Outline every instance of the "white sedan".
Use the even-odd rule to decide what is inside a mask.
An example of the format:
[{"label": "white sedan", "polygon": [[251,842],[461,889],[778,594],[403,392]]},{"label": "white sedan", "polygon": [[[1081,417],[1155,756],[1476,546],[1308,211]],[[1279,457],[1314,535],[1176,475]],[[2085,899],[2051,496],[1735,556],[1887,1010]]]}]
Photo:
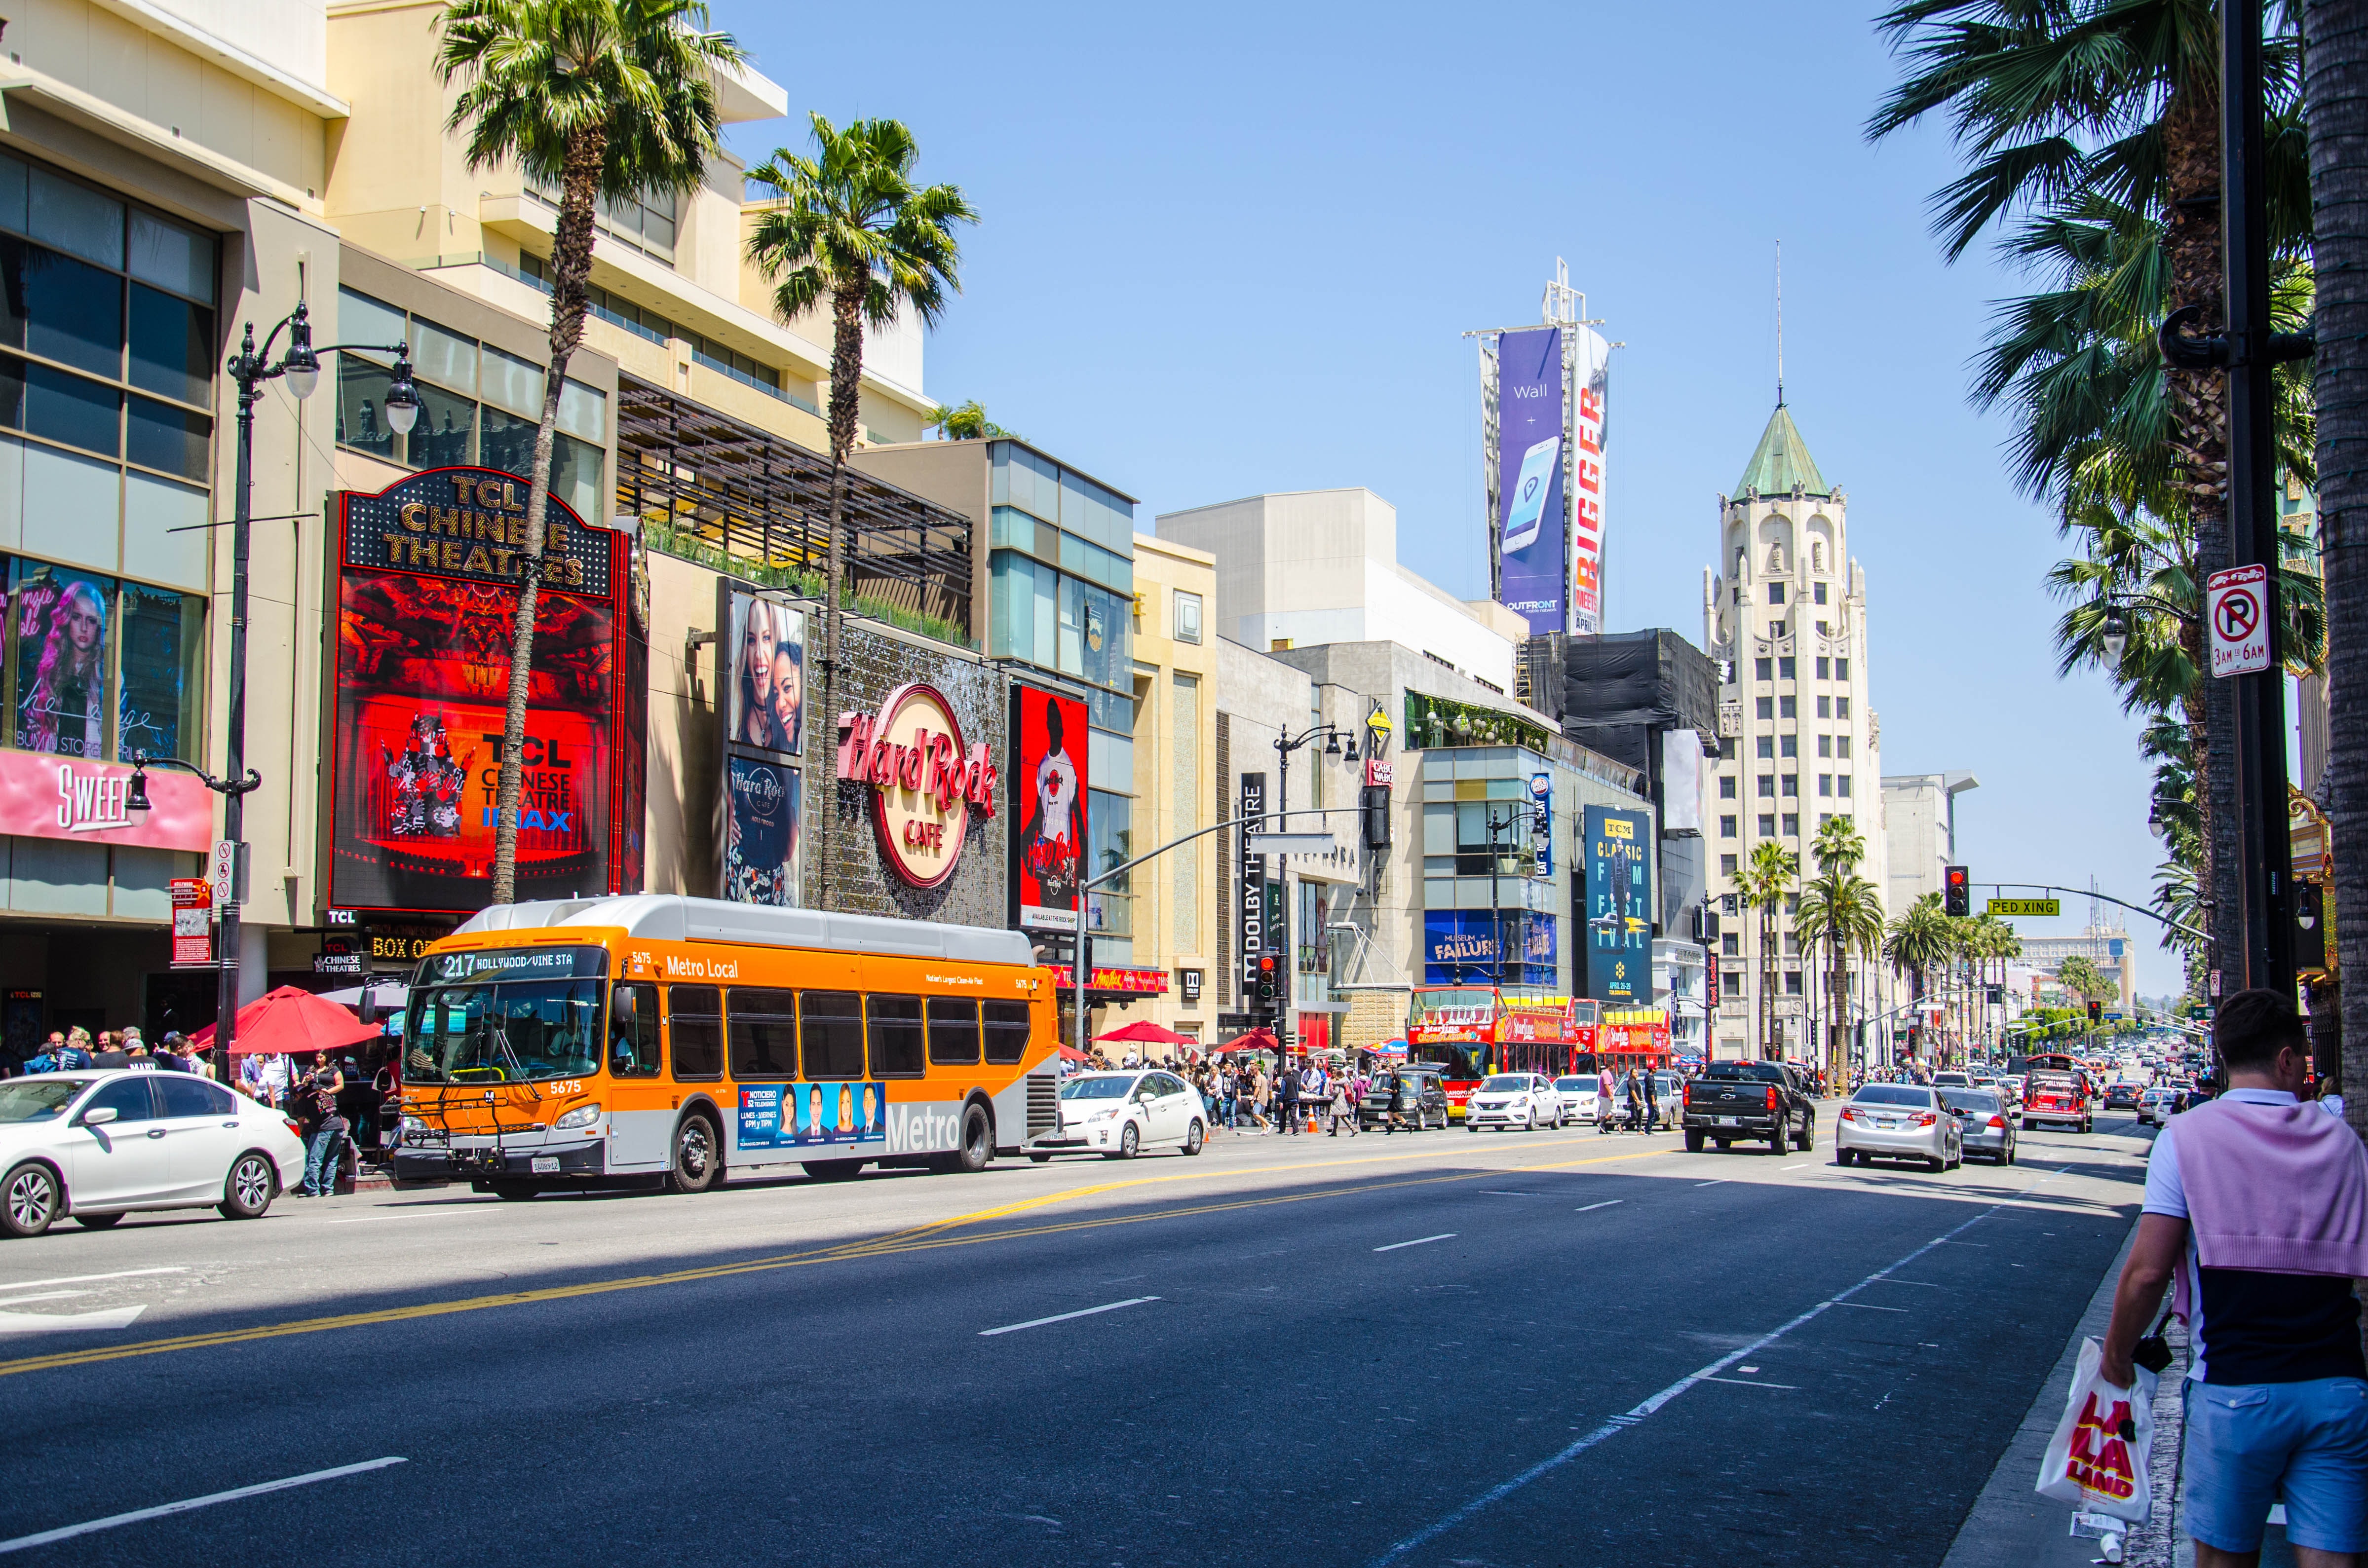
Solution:
[{"label": "white sedan", "polygon": [[1058,1153],[1096,1153],[1111,1159],[1132,1159],[1148,1145],[1174,1145],[1186,1155],[1197,1155],[1204,1146],[1207,1131],[1204,1103],[1198,1090],[1173,1074],[1154,1070],[1083,1072],[1071,1076],[1060,1086],[1056,1126],[1027,1142],[1024,1147],[1030,1160],[1041,1164]]},{"label": "white sedan", "polygon": [[106,1228],[133,1210],[211,1207],[232,1220],[260,1217],[279,1191],[302,1181],[306,1151],[293,1123],[276,1112],[198,1075],[149,1070],[44,1073],[0,1082],[0,1232],[16,1238],[40,1235],[60,1217],[72,1217],[86,1228]]},{"label": "white sedan", "polygon": [[1474,1132],[1491,1127],[1503,1131],[1563,1126],[1568,1119],[1565,1104],[1552,1080],[1537,1074],[1499,1074],[1487,1077],[1472,1091],[1467,1100],[1465,1120],[1467,1130]]},{"label": "white sedan", "polygon": [[1562,1076],[1554,1080],[1554,1087],[1564,1103],[1567,1119],[1582,1123],[1596,1123],[1610,1106],[1600,1096],[1599,1076],[1589,1074]]}]

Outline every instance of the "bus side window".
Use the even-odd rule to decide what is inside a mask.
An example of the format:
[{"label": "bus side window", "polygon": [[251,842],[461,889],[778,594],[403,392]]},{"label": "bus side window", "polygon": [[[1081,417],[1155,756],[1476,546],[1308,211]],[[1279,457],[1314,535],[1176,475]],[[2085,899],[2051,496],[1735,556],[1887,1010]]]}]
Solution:
[{"label": "bus side window", "polygon": [[800,994],[801,1032],[805,1077],[811,1080],[860,1080],[864,1070],[863,1020],[860,997],[855,993],[808,991]]},{"label": "bus side window", "polygon": [[654,1077],[662,1072],[657,988],[620,983],[613,987],[610,1009],[609,1053],[612,1075],[622,1078]]},{"label": "bus side window", "polygon": [[923,1017],[921,997],[912,995],[870,995],[867,1001],[871,1077],[920,1077],[924,1072]]},{"label": "bus side window", "polygon": [[666,1007],[673,1074],[677,1080],[721,1078],[723,1052],[721,993],[715,986],[671,986]]},{"label": "bus side window", "polygon": [[984,1003],[986,1062],[991,1064],[1007,1065],[1018,1064],[1023,1060],[1030,1034],[1030,1010],[1028,1004],[1022,1002],[989,1000]]},{"label": "bus side window", "polygon": [[797,1077],[795,993],[790,990],[734,987],[727,994],[726,1034],[733,1076],[736,1079]]},{"label": "bus side window", "polygon": [[955,1066],[978,1064],[980,1045],[978,1004],[973,1000],[933,996],[928,1002],[929,1060],[933,1064]]}]

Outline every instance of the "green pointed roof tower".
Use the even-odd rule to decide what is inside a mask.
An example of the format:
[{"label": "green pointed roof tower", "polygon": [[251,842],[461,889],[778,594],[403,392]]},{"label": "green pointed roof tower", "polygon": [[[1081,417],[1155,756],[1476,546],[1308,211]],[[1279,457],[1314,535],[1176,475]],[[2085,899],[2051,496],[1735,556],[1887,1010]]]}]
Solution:
[{"label": "green pointed roof tower", "polygon": [[1780,394],[1779,402],[1733,494],[1740,497],[1755,491],[1764,495],[1790,495],[1797,485],[1804,494],[1828,496],[1831,493]]}]

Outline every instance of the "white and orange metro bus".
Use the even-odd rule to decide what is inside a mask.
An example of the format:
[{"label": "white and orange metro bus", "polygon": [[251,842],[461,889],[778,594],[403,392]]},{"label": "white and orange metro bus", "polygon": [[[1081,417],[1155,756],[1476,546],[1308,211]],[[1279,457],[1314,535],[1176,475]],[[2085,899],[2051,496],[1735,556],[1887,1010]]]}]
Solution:
[{"label": "white and orange metro bus", "polygon": [[403,1118],[394,1169],[399,1179],[462,1179],[506,1198],[594,1187],[660,1183],[700,1192],[734,1175],[779,1175],[792,1165],[822,1178],[849,1176],[866,1164],[974,1171],[1056,1121],[1054,986],[1019,932],[643,894],[499,906],[478,915],[428,949],[414,977],[403,1017]]}]

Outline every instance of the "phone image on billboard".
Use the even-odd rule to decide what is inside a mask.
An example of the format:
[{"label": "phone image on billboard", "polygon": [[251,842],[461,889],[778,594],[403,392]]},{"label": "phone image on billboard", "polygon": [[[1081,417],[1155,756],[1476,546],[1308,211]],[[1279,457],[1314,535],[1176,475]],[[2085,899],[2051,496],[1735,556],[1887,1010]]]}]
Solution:
[{"label": "phone image on billboard", "polygon": [[1540,530],[1562,439],[1556,435],[1536,443],[1526,452],[1508,506],[1500,551],[1510,553],[1529,548]]}]

